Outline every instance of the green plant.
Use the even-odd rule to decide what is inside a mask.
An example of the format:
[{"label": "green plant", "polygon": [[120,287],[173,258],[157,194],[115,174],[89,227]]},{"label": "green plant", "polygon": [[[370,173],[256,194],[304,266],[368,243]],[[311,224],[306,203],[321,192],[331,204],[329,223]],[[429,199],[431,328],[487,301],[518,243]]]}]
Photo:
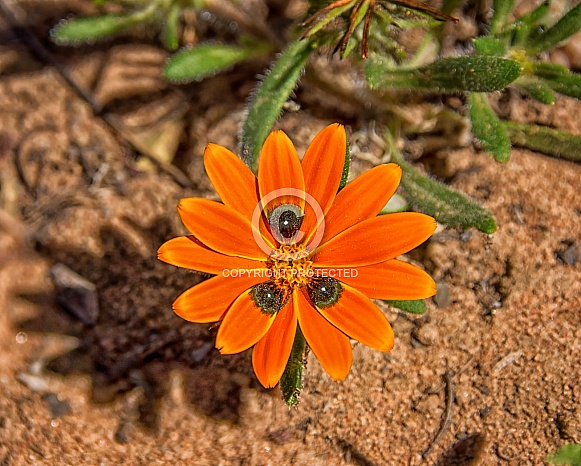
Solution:
[{"label": "green plant", "polygon": [[[107,3],[118,4],[122,9],[122,13],[109,13],[88,17],[63,20],[51,30],[51,39],[59,45],[72,45],[89,44],[116,36],[138,27],[153,26],[160,30],[162,43],[170,51],[176,51],[180,45],[179,34],[181,18],[186,10],[199,11],[203,9],[213,9],[225,15],[232,14],[236,15],[240,12],[226,2],[221,2],[210,0],[120,0],[116,1],[94,0],[95,5],[102,6]],[[164,75],[168,80],[181,83],[199,80],[225,70],[242,61],[254,57],[268,54],[276,44],[272,37],[261,28],[254,28],[253,34],[241,34],[237,44],[204,43],[178,51],[168,61],[164,69]],[[247,18],[242,14],[242,22]]]},{"label": "green plant", "polygon": [[553,455],[551,455],[546,458],[547,462],[557,465],[562,465],[581,466],[581,444],[568,444],[563,446]]},{"label": "green plant", "polygon": [[[485,150],[499,162],[508,162],[512,145],[522,146],[551,155],[580,161],[581,137],[553,129],[501,120],[490,105],[487,94],[502,91],[511,86],[544,104],[553,104],[556,93],[581,99],[581,76],[563,67],[543,60],[543,54],[557,46],[581,29],[581,3],[552,24],[547,0],[522,17],[509,21],[516,0],[495,0],[488,34],[473,39],[473,51],[463,56],[440,57],[444,35],[442,21],[457,21],[450,14],[460,5],[460,0],[444,0],[441,12],[410,0],[310,0],[307,14],[290,42],[286,45],[252,95],[241,133],[242,160],[256,172],[260,149],[304,72],[309,69],[309,57],[318,52],[339,51],[342,59],[349,59],[362,76],[381,120],[391,122],[383,127],[388,154],[403,170],[402,184],[407,203],[415,209],[435,217],[442,224],[461,229],[475,228],[490,235],[498,228],[492,214],[473,200],[420,172],[399,153],[397,141],[420,131],[403,112],[411,94],[460,95],[467,105],[467,116],[474,136]],[[179,46],[178,20],[185,9],[222,8],[232,12],[234,2],[207,0],[125,0],[125,12],[71,20],[56,27],[51,34],[55,42],[66,45],[92,41],[119,33],[139,24],[163,23],[165,47],[175,51]],[[163,74],[172,81],[186,82],[210,76],[250,57],[268,54],[281,48],[278,39],[259,28],[249,35],[240,35],[237,44],[204,43],[177,53],[167,63]],[[296,403],[302,380],[302,363],[304,345],[298,339],[281,382],[284,398],[289,405]],[[400,32],[417,29],[423,34],[420,45],[411,53],[400,41]],[[408,312],[423,313],[426,306],[420,301],[391,301],[391,305]],[[445,120],[463,119],[453,109],[440,112]],[[356,100],[355,92],[342,90],[343,95]],[[317,76],[319,71],[313,66],[309,74]],[[326,92],[335,92],[331,85]]]}]

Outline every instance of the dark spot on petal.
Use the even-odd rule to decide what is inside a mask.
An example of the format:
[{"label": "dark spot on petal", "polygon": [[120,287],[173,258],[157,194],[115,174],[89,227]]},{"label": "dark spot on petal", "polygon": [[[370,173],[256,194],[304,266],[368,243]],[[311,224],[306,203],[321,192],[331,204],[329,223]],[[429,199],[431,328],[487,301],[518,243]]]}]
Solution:
[{"label": "dark spot on petal", "polygon": [[280,241],[292,239],[300,229],[303,219],[303,215],[301,209],[297,206],[293,204],[284,204],[275,208],[269,218],[269,223],[272,231],[276,238]]},{"label": "dark spot on petal", "polygon": [[273,281],[269,281],[253,286],[250,292],[251,297],[262,312],[269,315],[273,315],[282,309],[288,300],[283,289],[276,286]]},{"label": "dark spot on petal", "polygon": [[325,308],[334,305],[338,300],[342,292],[342,287],[339,281],[330,277],[324,277],[320,278],[316,278],[312,280],[307,287],[307,291],[313,303],[319,308]]}]

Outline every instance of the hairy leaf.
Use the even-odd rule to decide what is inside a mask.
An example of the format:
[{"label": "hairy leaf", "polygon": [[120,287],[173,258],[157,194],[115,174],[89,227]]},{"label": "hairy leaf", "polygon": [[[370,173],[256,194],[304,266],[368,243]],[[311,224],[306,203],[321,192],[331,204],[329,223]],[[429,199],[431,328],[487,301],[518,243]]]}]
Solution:
[{"label": "hairy leaf", "polygon": [[385,66],[384,60],[378,60],[370,61],[366,68],[366,77],[371,87],[392,87],[426,89],[438,92],[461,92],[465,91],[482,92],[490,92],[503,89],[519,77],[522,71],[520,64],[514,60],[491,56],[470,56],[466,57],[443,58],[439,59],[429,65],[415,69],[390,69]]},{"label": "hairy leaf", "polygon": [[568,73],[558,76],[548,77],[544,78],[544,82],[552,89],[556,92],[565,95],[579,99],[581,99],[581,74],[566,72]]},{"label": "hairy leaf", "polygon": [[548,11],[549,13],[550,1],[546,0],[545,1],[528,13],[524,15],[514,22],[512,27],[513,31],[513,35],[512,46],[520,46],[524,45],[531,35],[547,16]]},{"label": "hairy leaf", "polygon": [[505,43],[498,39],[493,37],[487,36],[481,36],[474,39],[474,45],[479,54],[483,55],[494,56],[504,56],[507,52],[507,47]]},{"label": "hairy leaf", "polygon": [[169,80],[181,82],[189,82],[200,79],[215,74],[228,68],[250,57],[265,52],[258,47],[250,47],[229,45],[207,44],[203,44],[180,52],[171,57],[164,68],[164,76]]},{"label": "hairy leaf", "polygon": [[283,399],[289,407],[298,404],[300,393],[302,389],[303,363],[306,348],[304,336],[302,334],[301,330],[297,327],[294,341],[290,356],[280,381],[280,385]]},{"label": "hairy leaf", "polygon": [[528,94],[529,96],[542,103],[550,105],[554,104],[554,94],[551,88],[541,80],[532,76],[521,76],[514,84]]},{"label": "hairy leaf", "polygon": [[262,82],[252,97],[248,111],[247,117],[242,130],[242,158],[249,167],[255,170],[260,149],[275,122],[281,113],[283,106],[293,91],[308,59],[315,46],[307,39],[292,42],[280,56],[266,77]]},{"label": "hairy leaf", "polygon": [[491,35],[497,35],[502,31],[513,8],[515,0],[494,0],[493,7],[493,16],[491,21],[490,30]]},{"label": "hairy leaf", "polygon": [[394,151],[392,155],[393,161],[400,165],[403,171],[401,183],[405,190],[406,197],[411,205],[417,210],[432,216],[439,222],[449,226],[466,229],[474,227],[485,233],[490,234],[497,230],[497,226],[494,217],[489,211],[460,193],[441,183],[419,172],[398,153]]},{"label": "hairy leaf", "polygon": [[530,55],[534,55],[546,50],[550,50],[580,30],[581,26],[581,2],[566,14],[553,26],[542,33],[532,38],[526,46],[526,50]]},{"label": "hairy leaf", "polygon": [[50,31],[51,40],[60,45],[78,45],[82,43],[91,43],[99,39],[105,38],[116,34],[128,28],[141,21],[140,15],[106,15],[91,17],[72,19],[67,21],[63,21]]},{"label": "hairy leaf", "polygon": [[493,155],[496,160],[500,162],[508,162],[510,155],[510,150],[511,146],[509,137],[502,123],[490,106],[486,94],[480,93],[470,93],[468,100],[470,118],[474,135],[479,141],[485,151]]},{"label": "hairy leaf", "polygon": [[506,121],[504,123],[513,144],[521,147],[577,162],[581,162],[581,136],[573,135],[569,133],[541,126],[517,123]]}]

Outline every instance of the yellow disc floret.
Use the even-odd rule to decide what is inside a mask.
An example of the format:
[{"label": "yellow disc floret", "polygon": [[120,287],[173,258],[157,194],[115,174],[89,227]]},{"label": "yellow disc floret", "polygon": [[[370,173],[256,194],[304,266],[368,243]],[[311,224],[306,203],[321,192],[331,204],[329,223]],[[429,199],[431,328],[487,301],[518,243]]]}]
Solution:
[{"label": "yellow disc floret", "polygon": [[313,275],[312,262],[308,259],[310,252],[306,250],[305,245],[282,245],[276,250],[271,253],[268,264],[273,282],[278,287],[289,293],[293,288],[307,285],[310,279]]}]

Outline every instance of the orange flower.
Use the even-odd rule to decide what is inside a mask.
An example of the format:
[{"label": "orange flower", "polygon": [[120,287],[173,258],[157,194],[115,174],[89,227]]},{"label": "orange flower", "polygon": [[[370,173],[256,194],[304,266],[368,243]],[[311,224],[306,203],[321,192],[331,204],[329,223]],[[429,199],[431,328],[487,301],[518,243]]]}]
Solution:
[{"label": "orange flower", "polygon": [[279,381],[288,361],[298,325],[311,349],[329,375],[337,381],[347,377],[352,361],[351,338],[380,351],[390,351],[394,343],[393,331],[386,317],[370,299],[404,300],[419,299],[435,295],[435,282],[421,269],[395,258],[421,244],[434,232],[436,224],[433,218],[419,213],[408,212],[377,216],[397,189],[402,171],[395,163],[377,166],[346,185],[338,194],[346,150],[346,136],[343,126],[334,123],[321,131],[308,148],[301,163],[290,139],[281,131],[271,132],[261,151],[257,178],[236,155],[221,146],[210,144],[204,154],[205,169],[223,203],[197,198],[182,199],[178,208],[182,220],[191,235],[172,239],[161,246],[158,253],[161,260],[177,266],[216,275],[184,292],[173,304],[174,312],[186,320],[199,323],[221,322],[215,345],[224,354],[238,353],[254,346],[252,360],[255,372],[262,385],[273,388]]}]

